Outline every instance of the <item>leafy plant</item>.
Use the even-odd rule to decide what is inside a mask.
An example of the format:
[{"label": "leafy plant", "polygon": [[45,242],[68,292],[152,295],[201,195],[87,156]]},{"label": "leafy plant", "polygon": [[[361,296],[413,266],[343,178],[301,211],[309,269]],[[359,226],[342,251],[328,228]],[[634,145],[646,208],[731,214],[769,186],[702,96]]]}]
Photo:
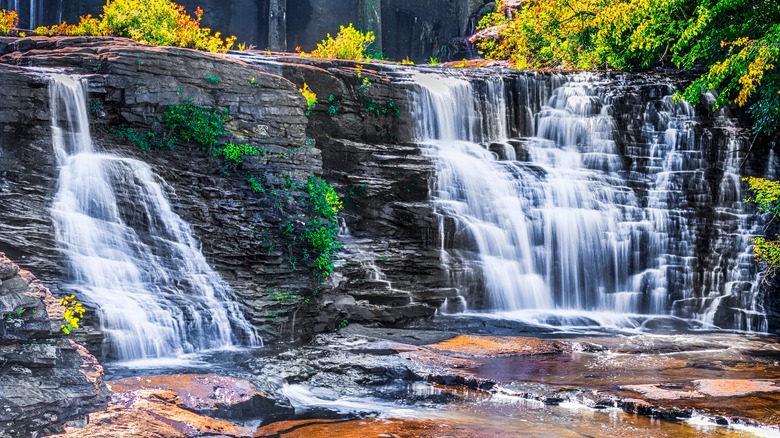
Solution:
[{"label": "leafy plant", "polygon": [[434,66],[439,64],[439,58],[435,57],[430,57],[427,62],[428,64],[429,65]]},{"label": "leafy plant", "polygon": [[36,28],[35,33],[39,35],[73,35],[118,36],[127,37],[139,42],[153,45],[187,47],[212,52],[226,53],[231,48],[236,40],[236,36],[221,38],[219,31],[212,34],[210,29],[200,26],[204,11],[200,8],[196,8],[194,17],[188,14],[184,7],[168,0],[108,0],[98,20],[90,15],[81,17],[78,24],[71,25],[64,22],[58,25]]},{"label": "leafy plant", "polygon": [[255,146],[250,144],[235,144],[229,142],[222,146],[214,149],[214,156],[222,156],[227,163],[235,165],[242,163],[244,156],[255,156],[260,154],[261,150]]},{"label": "leafy plant", "polygon": [[73,330],[79,328],[79,320],[83,317],[85,310],[82,304],[76,300],[75,295],[71,294],[60,299],[59,304],[65,307],[64,314],[64,318],[67,324],[62,324],[61,329],[63,333],[68,334]]},{"label": "leafy plant", "polygon": [[316,106],[317,102],[317,95],[311,90],[306,82],[304,82],[303,87],[298,90],[305,98],[307,103],[306,116],[308,116],[311,110]]},{"label": "leafy plant", "polygon": [[207,75],[205,79],[206,79],[206,81],[212,84],[218,84],[221,82],[221,78],[217,76],[213,75]]},{"label": "leafy plant", "polygon": [[411,66],[415,65],[413,61],[412,61],[407,57],[400,61],[401,66],[402,65],[407,66]]},{"label": "leafy plant", "polygon": [[170,133],[162,132],[158,132],[150,130],[143,134],[138,133],[134,128],[127,126],[123,126],[110,129],[122,139],[135,144],[144,151],[150,151],[154,149],[173,149],[175,141],[175,139]]},{"label": "leafy plant", "polygon": [[211,149],[217,146],[219,137],[224,134],[224,125],[230,113],[227,108],[221,110],[208,107],[197,106],[193,104],[193,99],[189,99],[184,105],[170,105],[164,114],[164,123],[177,137],[205,148]]},{"label": "leafy plant", "polygon": [[[743,181],[747,181],[750,189],[755,195],[744,200],[750,202],[757,204],[760,211],[771,214],[773,219],[777,218],[780,214],[780,181],[773,181],[761,178],[751,177],[743,178]],[[756,237],[751,239],[754,245],[754,251],[755,259],[765,264],[767,268],[767,275],[773,274],[780,266],[780,236],[775,236],[775,240],[769,239],[765,237]]]},{"label": "leafy plant", "polygon": [[326,39],[319,43],[316,48],[311,52],[311,56],[323,58],[328,58],[343,59],[361,61],[367,58],[366,50],[375,39],[374,33],[370,31],[363,33],[353,27],[352,22],[346,27],[340,25],[340,30],[335,39],[328,33]]},{"label": "leafy plant", "polygon": [[[328,110],[328,114],[331,116],[337,115],[339,107],[341,103],[341,100],[336,98],[333,94],[330,94],[328,98],[329,105]],[[307,141],[308,143],[308,138]]]},{"label": "leafy plant", "polygon": [[0,11],[0,35],[9,35],[14,33],[16,28],[18,24],[18,13],[15,11],[7,11],[4,9]]},{"label": "leafy plant", "polygon": [[262,182],[257,178],[253,177],[249,177],[247,180],[251,190],[256,193],[263,193],[266,191],[264,186]]},{"label": "leafy plant", "polygon": [[307,224],[306,239],[313,251],[315,258],[315,273],[322,278],[332,273],[333,269],[332,255],[342,247],[336,241],[336,236],[338,232],[337,213],[343,209],[343,204],[334,189],[326,182],[313,176],[308,178],[305,188],[308,194],[308,206],[313,217]]}]

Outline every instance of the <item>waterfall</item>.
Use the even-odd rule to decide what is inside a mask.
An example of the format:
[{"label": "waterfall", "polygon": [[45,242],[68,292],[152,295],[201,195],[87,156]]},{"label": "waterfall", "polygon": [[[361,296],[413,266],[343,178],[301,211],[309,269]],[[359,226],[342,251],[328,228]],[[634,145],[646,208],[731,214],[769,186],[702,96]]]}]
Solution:
[{"label": "waterfall", "polygon": [[229,288],[215,271],[210,268],[198,247],[190,226],[173,211],[162,182],[147,164],[132,159],[94,152],[89,132],[86,93],[80,79],[59,75],[51,75],[50,100],[54,151],[60,168],[57,193],[53,202],[52,211],[57,242],[67,261],[70,280],[62,288],[95,306],[113,357],[123,360],[177,356],[206,349],[224,348],[237,344],[255,346],[260,342],[238,307],[231,299]]},{"label": "waterfall", "polygon": [[[623,95],[613,91],[615,80],[604,81],[593,75],[519,75],[507,78],[418,74],[411,78],[417,85],[414,114],[419,140],[436,164],[433,204],[441,218],[442,261],[453,283],[473,309],[494,312],[540,312],[549,315],[594,314],[667,315],[732,329],[766,331],[766,323],[747,239],[756,230],[741,202],[738,162],[739,143],[733,129],[710,134],[732,139],[718,196],[713,196],[704,176],[706,167],[697,117],[691,105],[673,100],[673,87],[657,84],[649,96]],[[705,238],[703,224],[696,212],[705,206],[725,217],[717,224],[730,231],[710,233],[716,255],[704,256],[696,249]],[[616,137],[620,122],[632,129],[629,139]]]}]

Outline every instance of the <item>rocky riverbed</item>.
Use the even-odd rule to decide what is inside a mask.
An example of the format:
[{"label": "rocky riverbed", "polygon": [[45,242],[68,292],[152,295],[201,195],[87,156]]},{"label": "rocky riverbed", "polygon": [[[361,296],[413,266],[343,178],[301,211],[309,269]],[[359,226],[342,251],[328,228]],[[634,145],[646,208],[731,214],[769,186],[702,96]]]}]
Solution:
[{"label": "rocky riverbed", "polygon": [[776,339],[730,334],[704,334],[693,336],[621,336],[533,337],[468,335],[436,330],[377,329],[353,325],[336,333],[320,335],[307,345],[215,353],[178,366],[176,372],[163,366],[156,371],[142,371],[119,364],[110,367],[108,385],[114,391],[108,409],[91,415],[86,428],[70,427],[64,437],[107,436],[121,429],[132,436],[152,431],[163,436],[365,436],[536,436],[771,436],[779,433],[780,420],[774,407],[780,399],[780,347]]}]

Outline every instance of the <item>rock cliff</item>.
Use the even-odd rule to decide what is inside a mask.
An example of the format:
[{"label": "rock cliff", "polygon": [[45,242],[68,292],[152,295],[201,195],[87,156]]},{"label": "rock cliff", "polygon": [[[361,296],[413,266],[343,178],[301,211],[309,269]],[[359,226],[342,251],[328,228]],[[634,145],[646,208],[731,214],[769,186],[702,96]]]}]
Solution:
[{"label": "rock cliff", "polygon": [[103,370],[95,358],[86,349],[63,334],[60,328],[65,310],[46,287],[28,271],[23,270],[0,252],[0,348],[0,384],[3,389],[0,399],[0,436],[28,436],[32,433],[51,433],[60,430],[66,422],[77,422],[86,419],[86,415],[105,406],[107,399],[107,391],[103,382]]}]

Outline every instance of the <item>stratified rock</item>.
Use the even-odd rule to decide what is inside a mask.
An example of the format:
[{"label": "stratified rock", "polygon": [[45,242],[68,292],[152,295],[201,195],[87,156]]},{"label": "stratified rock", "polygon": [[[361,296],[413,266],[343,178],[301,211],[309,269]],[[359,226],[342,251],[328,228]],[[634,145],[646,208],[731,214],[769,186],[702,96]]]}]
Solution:
[{"label": "stratified rock", "polygon": [[88,413],[106,406],[107,392],[102,380],[104,370],[87,350],[64,336],[60,329],[64,309],[46,288],[28,271],[21,270],[1,252],[0,255],[0,309],[2,316],[0,323],[0,388],[0,436],[27,436],[33,433],[51,433],[60,430],[66,422],[83,420]]}]

